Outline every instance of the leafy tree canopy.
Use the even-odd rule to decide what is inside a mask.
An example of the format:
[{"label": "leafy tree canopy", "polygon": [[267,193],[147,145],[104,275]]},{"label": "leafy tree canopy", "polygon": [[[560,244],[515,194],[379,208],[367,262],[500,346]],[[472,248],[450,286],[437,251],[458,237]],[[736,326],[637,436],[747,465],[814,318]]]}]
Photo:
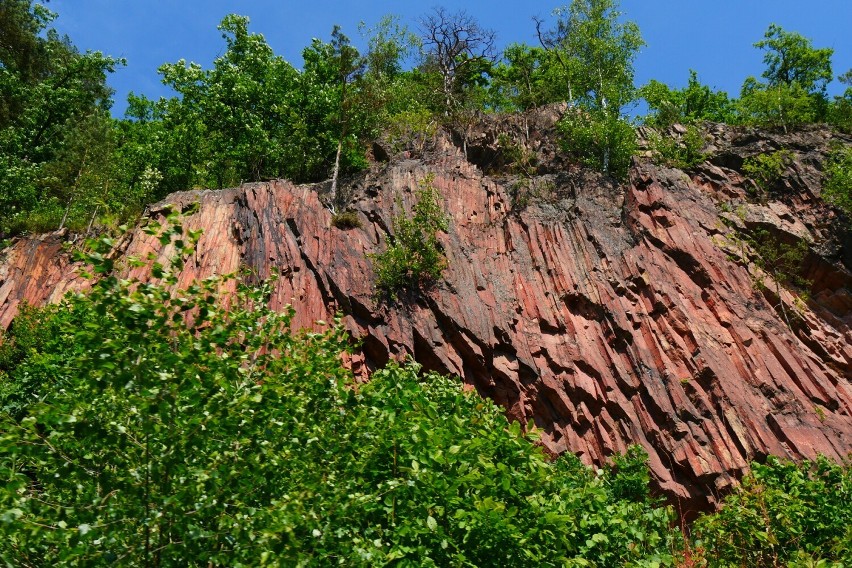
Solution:
[{"label": "leafy tree canopy", "polygon": [[758,48],[765,51],[764,60],[766,69],[762,75],[771,86],[799,84],[807,92],[823,91],[827,83],[832,80],[831,58],[834,52],[832,48],[813,48],[811,41],[797,33],[786,31],[776,24],[771,24],[765,34],[763,39],[753,45]]}]

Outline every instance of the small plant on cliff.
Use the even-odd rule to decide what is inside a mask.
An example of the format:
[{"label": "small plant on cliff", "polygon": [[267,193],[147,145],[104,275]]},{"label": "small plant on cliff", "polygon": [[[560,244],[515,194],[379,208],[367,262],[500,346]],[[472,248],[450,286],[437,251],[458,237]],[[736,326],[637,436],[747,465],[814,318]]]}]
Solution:
[{"label": "small plant on cliff", "polygon": [[852,147],[840,147],[833,149],[825,164],[825,180],[822,194],[825,200],[842,209],[848,216],[852,217]]},{"label": "small plant on cliff", "polygon": [[373,256],[377,288],[389,294],[392,299],[403,289],[414,289],[438,280],[446,266],[446,259],[440,244],[437,239],[437,233],[448,229],[448,220],[440,204],[440,196],[433,184],[434,176],[430,175],[419,182],[419,188],[416,193],[416,202],[412,209],[413,216],[401,214],[393,219],[393,233],[386,251]]},{"label": "small plant on cliff", "polygon": [[789,327],[790,325],[789,315],[781,296],[781,287],[785,285],[801,289],[800,295],[807,295],[806,289],[812,284],[801,276],[802,263],[809,250],[808,242],[802,238],[794,243],[787,243],[772,235],[765,229],[759,229],[747,238],[747,243],[755,254],[753,261],[762,273],[753,277],[754,284],[758,289],[765,290],[767,286],[763,274],[771,279],[773,290],[782,314]]},{"label": "small plant on cliff", "polygon": [[537,158],[535,151],[529,150],[521,142],[515,142],[508,134],[502,133],[498,136],[497,144],[499,152],[506,169],[510,173],[520,175],[528,178],[535,174]]},{"label": "small plant on cliff", "polygon": [[792,164],[794,157],[792,152],[784,150],[774,152],[758,154],[745,160],[743,166],[743,172],[755,182],[759,189],[759,197],[763,198],[781,178],[786,168]]},{"label": "small plant on cliff", "polygon": [[651,137],[649,142],[656,162],[672,167],[682,169],[688,169],[704,161],[706,155],[701,151],[705,143],[700,127],[690,123],[686,128],[686,132],[680,137],[669,135],[662,135],[654,133]]},{"label": "small plant on cliff", "polygon": [[361,227],[361,222],[356,211],[350,210],[344,210],[346,211],[337,212],[332,215],[331,222],[332,226],[342,230],[346,230]]}]

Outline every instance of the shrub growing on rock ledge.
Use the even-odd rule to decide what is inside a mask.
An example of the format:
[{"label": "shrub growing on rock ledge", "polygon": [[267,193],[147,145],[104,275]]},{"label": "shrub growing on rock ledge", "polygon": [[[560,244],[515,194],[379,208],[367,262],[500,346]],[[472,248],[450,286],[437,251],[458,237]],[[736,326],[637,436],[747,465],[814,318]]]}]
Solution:
[{"label": "shrub growing on rock ledge", "polygon": [[417,201],[412,209],[413,217],[402,214],[394,218],[393,225],[394,233],[386,251],[373,256],[377,288],[387,293],[393,299],[400,290],[417,288],[430,283],[438,279],[446,266],[446,259],[440,244],[437,239],[437,233],[448,229],[448,220],[440,204],[440,196],[432,183],[434,177],[430,175],[419,183],[419,189],[416,193]]},{"label": "shrub growing on rock ledge", "polygon": [[826,179],[824,183],[823,196],[825,200],[840,208],[852,218],[852,147],[839,146],[831,152],[825,166]]}]

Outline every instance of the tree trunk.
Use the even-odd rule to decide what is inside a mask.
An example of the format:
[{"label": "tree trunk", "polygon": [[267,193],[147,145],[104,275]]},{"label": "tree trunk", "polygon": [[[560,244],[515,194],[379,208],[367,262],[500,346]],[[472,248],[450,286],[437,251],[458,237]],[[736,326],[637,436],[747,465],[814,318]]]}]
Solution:
[{"label": "tree trunk", "polygon": [[331,187],[330,194],[330,209],[333,214],[336,213],[336,205],[337,187],[339,172],[340,159],[342,151],[342,145],[343,139],[342,136],[339,140],[336,155]]},{"label": "tree trunk", "polygon": [[71,205],[73,201],[73,199],[69,199],[68,203],[67,205],[58,230],[61,231],[64,227],[68,217]]},{"label": "tree trunk", "polygon": [[90,235],[93,224],[95,220],[98,209],[98,206],[95,206],[93,213],[86,231],[86,235],[87,237]]}]

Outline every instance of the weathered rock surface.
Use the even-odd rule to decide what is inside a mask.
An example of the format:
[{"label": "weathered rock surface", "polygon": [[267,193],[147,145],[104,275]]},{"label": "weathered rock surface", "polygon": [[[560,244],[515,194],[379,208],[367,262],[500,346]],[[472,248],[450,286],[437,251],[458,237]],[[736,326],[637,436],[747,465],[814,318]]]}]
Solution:
[{"label": "weathered rock surface", "polygon": [[[726,129],[716,129],[715,157],[687,173],[646,163],[635,164],[628,184],[620,187],[561,159],[546,134],[558,114],[552,110],[529,121],[484,126],[468,138],[469,161],[446,139],[424,158],[390,159],[352,181],[353,206],[363,226],[343,231],[333,227],[317,186],[296,186],[284,181],[253,184],[230,190],[173,194],[167,201],[181,207],[200,200],[199,211],[186,217],[185,226],[205,230],[181,277],[185,281],[247,268],[262,276],[278,269],[273,305],[294,304],[299,327],[341,312],[353,334],[363,339],[363,355],[352,363],[361,375],[391,359],[411,355],[428,368],[461,376],[465,383],[504,406],[512,419],[536,423],[545,446],[555,453],[571,451],[594,463],[637,442],[648,450],[656,484],[685,509],[708,506],[756,458],[771,454],[798,459],[823,454],[839,460],[852,450],[852,302],[848,234],[837,214],[819,203],[819,159],[828,142],[815,133],[794,150],[801,153],[779,191],[766,205],[748,203],[749,182],[737,170],[745,156],[761,151],[749,145],[785,143],[784,137],[741,139]],[[441,238],[449,263],[443,279],[427,292],[406,294],[394,305],[376,302],[370,253],[383,250],[393,215],[410,206],[418,182],[433,173],[452,226]],[[56,301],[65,291],[86,286],[62,246],[62,234],[18,240],[0,256],[0,325],[8,327],[20,302]],[[785,238],[812,241],[805,274],[814,281],[811,298],[804,304],[786,290],[778,298],[755,287],[755,268],[732,254],[731,223],[747,227],[766,226]],[[501,158],[495,131],[499,126],[538,154],[533,179],[494,171]],[[160,249],[156,239],[136,229],[119,244],[120,254],[141,256]],[[777,307],[781,302],[794,317],[789,327]],[[518,191],[532,189],[524,208],[518,205]]]}]

